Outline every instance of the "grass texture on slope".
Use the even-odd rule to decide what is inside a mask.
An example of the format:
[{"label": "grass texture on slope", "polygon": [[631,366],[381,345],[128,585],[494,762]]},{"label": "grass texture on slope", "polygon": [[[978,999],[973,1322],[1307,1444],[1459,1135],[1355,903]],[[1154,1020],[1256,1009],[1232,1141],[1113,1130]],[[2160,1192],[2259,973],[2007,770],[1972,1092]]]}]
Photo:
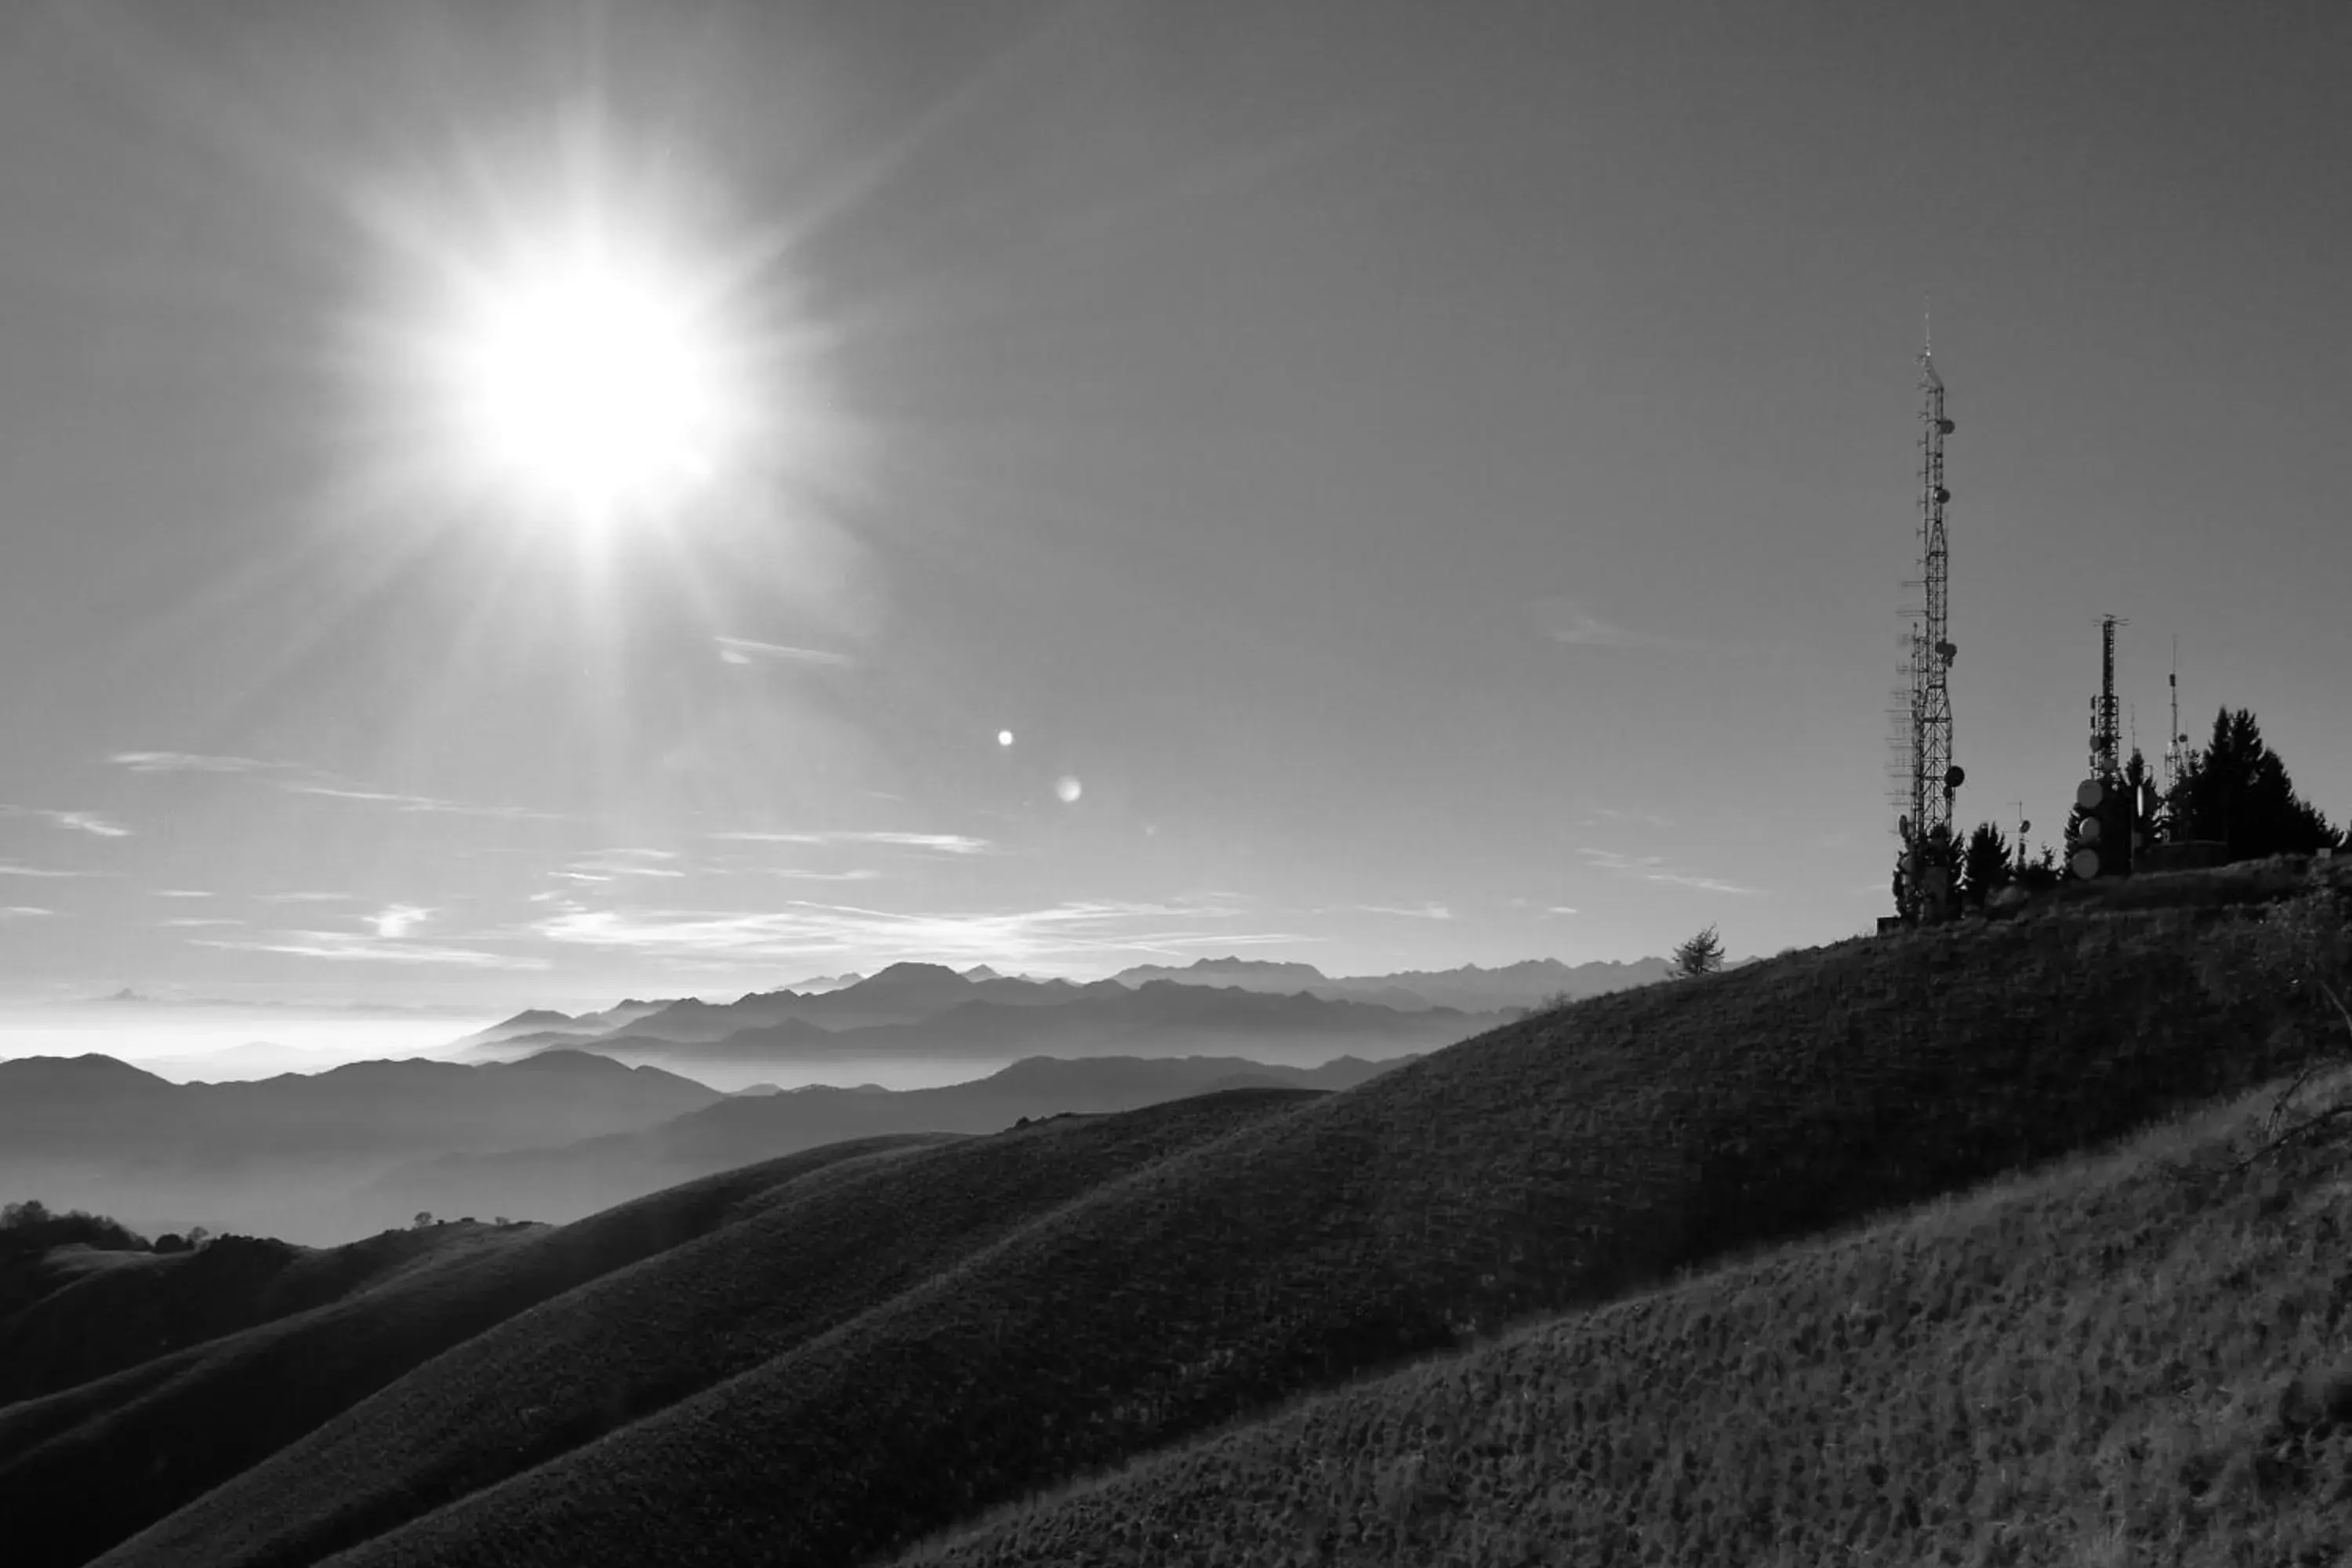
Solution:
[{"label": "grass texture on slope", "polygon": [[1491,1034],[1157,1164],[1010,1237],[923,1286],[733,1379],[335,1558],[341,1568],[395,1563],[593,1564],[695,1560],[843,1564],[874,1557],[1036,1489],[1195,1435],[1309,1390],[1449,1348],[1529,1314],[1593,1305],[1697,1263],[1840,1226],[2110,1139],[2186,1105],[2265,1080],[2315,1049],[2305,1034],[2272,1028],[2293,1002],[2208,988],[2205,964],[2251,946],[2253,923],[2238,912],[2168,910],[2063,915],[1843,944],[1695,982],[1603,996]]},{"label": "grass texture on slope", "polygon": [[[901,1558],[895,1568],[1085,1568],[1199,1563],[1255,1568],[1396,1563],[1486,1568],[1591,1563],[1808,1568],[1822,1563],[2322,1565],[2352,1555],[2352,1354],[2351,1138],[2308,1142],[2240,1171],[2275,1089],[2147,1134],[2125,1147],[1515,1334],[1476,1351],[1314,1399],[1268,1420],[1024,1506]],[[2339,1071],[2307,1098],[2342,1100],[2352,1076]]]},{"label": "grass texture on slope", "polygon": [[60,1252],[17,1266],[26,1274],[47,1275],[47,1288],[11,1310],[0,1306],[0,1405],[54,1393],[228,1333],[310,1310],[373,1286],[407,1268],[442,1263],[461,1253],[502,1245],[518,1237],[491,1227],[447,1226],[384,1233],[329,1249],[246,1237],[222,1237],[201,1249],[174,1254]]},{"label": "grass texture on slope", "polygon": [[514,1316],[436,1359],[118,1549],[105,1562],[194,1567],[305,1563],[564,1452],[819,1336],[1087,1193],[1181,1150],[1318,1098],[1318,1090],[1244,1089],[1172,1102],[1115,1117],[1076,1117],[997,1137],[966,1138],[881,1160],[846,1161],[746,1204],[736,1222]]},{"label": "grass texture on slope", "polygon": [[311,1310],[177,1352],[60,1393],[0,1408],[0,1516],[10,1527],[10,1568],[69,1568],[218,1485],[404,1373],[530,1305],[725,1224],[738,1204],[840,1161],[928,1142],[904,1137],[836,1145],[693,1183],[558,1229],[515,1235],[506,1247],[459,1255]]}]

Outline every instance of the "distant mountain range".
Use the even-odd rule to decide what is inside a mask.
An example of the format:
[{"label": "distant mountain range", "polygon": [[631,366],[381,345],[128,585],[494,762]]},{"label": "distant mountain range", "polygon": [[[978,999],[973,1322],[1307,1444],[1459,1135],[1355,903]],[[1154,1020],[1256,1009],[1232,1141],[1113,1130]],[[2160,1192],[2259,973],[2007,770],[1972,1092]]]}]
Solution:
[{"label": "distant mountain range", "polygon": [[587,1050],[635,1062],[660,1062],[718,1079],[763,1066],[908,1058],[1008,1061],[1041,1052],[1076,1055],[1259,1054],[1311,1042],[1325,1049],[1385,1052],[1442,1045],[1484,1031],[1546,1001],[1615,991],[1664,978],[1665,959],[1570,965],[1541,959],[1507,966],[1332,979],[1310,964],[1224,957],[1177,968],[1141,965],[1094,983],[1008,977],[982,965],[959,972],[939,963],[898,963],[869,975],[821,976],[800,988],[748,994],[730,1003],[627,1001],[604,1012],[575,1016],[533,1008],[456,1044],[461,1060],[507,1060],[548,1048]]},{"label": "distant mountain range", "polygon": [[1229,956],[1202,959],[1183,967],[1140,965],[1121,972],[1113,978],[1130,986],[1158,981],[1289,994],[1302,991],[1322,998],[1365,1000],[1393,1007],[1447,1006],[1469,1012],[1533,1006],[1562,995],[1574,999],[1665,979],[1672,965],[1666,958],[1599,962],[1570,965],[1550,959],[1530,960],[1490,970],[1471,964],[1445,971],[1408,971],[1381,975],[1330,977],[1306,963],[1254,960]]},{"label": "distant mountain range", "polygon": [[847,1138],[886,1133],[996,1132],[1025,1118],[1123,1110],[1226,1088],[1345,1089],[1415,1058],[1404,1055],[1376,1062],[1344,1055],[1307,1069],[1233,1057],[1099,1058],[1076,1062],[1039,1056],[943,1089],[814,1088],[730,1096],[656,1067],[629,1067],[594,1053],[552,1050],[513,1062],[472,1065],[420,1059],[368,1062],[250,1082],[176,1084],[108,1056],[0,1060],[0,1195],[107,1213],[149,1237],[197,1225],[321,1246],[407,1222],[416,1211],[566,1221],[690,1177]]},{"label": "distant mountain range", "polygon": [[106,1212],[149,1234],[200,1223],[301,1240],[340,1240],[387,1222],[355,1223],[342,1196],[391,1167],[443,1153],[544,1146],[647,1127],[723,1098],[716,1089],[656,1068],[630,1068],[596,1055],[563,1051],[508,1064],[476,1066],[418,1059],[369,1061],[254,1081],[173,1083],[106,1055],[0,1060],[0,1194]]}]

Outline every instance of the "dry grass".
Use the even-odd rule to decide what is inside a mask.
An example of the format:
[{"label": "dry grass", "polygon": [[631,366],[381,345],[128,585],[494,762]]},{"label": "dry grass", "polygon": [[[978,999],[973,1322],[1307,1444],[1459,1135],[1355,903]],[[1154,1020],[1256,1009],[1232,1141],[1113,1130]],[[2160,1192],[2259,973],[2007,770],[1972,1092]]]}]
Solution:
[{"label": "dry grass", "polygon": [[[2352,1547],[2352,1281],[2342,1227],[2352,1184],[2352,1140],[2288,1151],[2276,1169],[2232,1170],[2272,1102],[2268,1090],[2098,1157],[1508,1336],[1496,1344],[1303,1404],[1274,1418],[1015,1508],[898,1560],[898,1568],[1045,1568],[1052,1564],[1446,1563],[1475,1568],[1595,1563],[1812,1567],[1824,1563],[2337,1563]],[[2352,1074],[2322,1088],[2352,1092]]]}]

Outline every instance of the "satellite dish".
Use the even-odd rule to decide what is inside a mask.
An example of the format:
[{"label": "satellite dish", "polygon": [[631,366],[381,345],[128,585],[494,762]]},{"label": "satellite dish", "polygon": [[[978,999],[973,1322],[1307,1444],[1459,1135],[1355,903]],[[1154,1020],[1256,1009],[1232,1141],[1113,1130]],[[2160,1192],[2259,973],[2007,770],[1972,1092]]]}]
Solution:
[{"label": "satellite dish", "polygon": [[2069,860],[2069,868],[2077,879],[2089,879],[2097,877],[2100,867],[2100,860],[2095,851],[2085,847],[2077,850]]},{"label": "satellite dish", "polygon": [[1898,816],[1898,834],[1906,839],[1910,837],[1911,826],[1907,814]]},{"label": "satellite dish", "polygon": [[2079,840],[2085,843],[2096,843],[2101,836],[2101,826],[2097,817],[2087,817],[2079,825],[2077,836]]},{"label": "satellite dish", "polygon": [[2024,835],[2030,832],[2032,824],[2027,820],[2021,820],[2018,830],[2021,841]]},{"label": "satellite dish", "polygon": [[2075,793],[2075,804],[2080,809],[2090,810],[2095,808],[2104,797],[2105,789],[2100,780],[2095,779],[2085,779],[2079,784]]},{"label": "satellite dish", "polygon": [[1966,775],[1963,768],[1957,764],[1948,767],[1945,779],[1945,787],[1948,790],[1957,790],[1964,784]]},{"label": "satellite dish", "polygon": [[1937,421],[1938,427],[1940,432],[1947,435],[1953,433],[1956,428],[1955,422],[1948,418],[1942,418]]}]

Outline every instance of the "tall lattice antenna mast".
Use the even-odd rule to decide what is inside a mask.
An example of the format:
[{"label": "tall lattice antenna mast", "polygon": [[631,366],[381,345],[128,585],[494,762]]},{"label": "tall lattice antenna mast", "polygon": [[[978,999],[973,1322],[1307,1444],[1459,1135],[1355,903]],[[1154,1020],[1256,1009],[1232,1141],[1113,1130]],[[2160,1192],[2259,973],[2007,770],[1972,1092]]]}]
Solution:
[{"label": "tall lattice antenna mast", "polygon": [[1945,481],[1944,439],[1956,426],[1946,415],[1946,390],[1931,359],[1923,320],[1923,346],[1919,355],[1921,405],[1920,597],[1912,612],[1903,673],[1908,685],[1907,721],[1897,743],[1906,769],[1904,810],[1897,825],[1906,848],[1898,902],[1903,918],[1914,921],[1939,916],[1948,907],[1953,868],[1949,860],[1954,796],[1965,775],[1952,762],[1953,723],[1948,676],[1956,650],[1948,628],[1948,548],[1945,510],[1951,496]]},{"label": "tall lattice antenna mast", "polygon": [[2168,800],[2173,797],[2179,782],[2182,761],[2182,747],[2186,739],[2179,728],[2178,684],[2178,634],[2172,637],[2172,663],[2168,678],[2171,718],[2165,760],[2166,792]]},{"label": "tall lattice antenna mast", "polygon": [[2102,616],[2102,684],[2099,695],[2093,700],[2090,749],[2090,776],[2110,784],[2121,775],[2119,709],[2116,690],[2116,630],[2123,622],[2113,614]]}]

